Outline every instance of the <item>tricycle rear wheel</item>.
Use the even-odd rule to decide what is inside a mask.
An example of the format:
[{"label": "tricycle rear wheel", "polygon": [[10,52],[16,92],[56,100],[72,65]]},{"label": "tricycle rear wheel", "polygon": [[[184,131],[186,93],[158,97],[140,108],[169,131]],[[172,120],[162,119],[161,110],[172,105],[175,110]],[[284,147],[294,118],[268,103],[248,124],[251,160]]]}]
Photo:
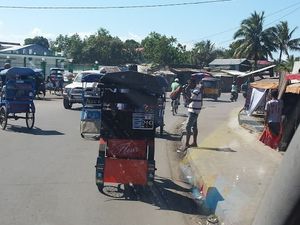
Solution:
[{"label": "tricycle rear wheel", "polygon": [[0,109],[0,125],[3,131],[4,129],[5,131],[7,124],[7,111],[5,106],[2,106]]}]

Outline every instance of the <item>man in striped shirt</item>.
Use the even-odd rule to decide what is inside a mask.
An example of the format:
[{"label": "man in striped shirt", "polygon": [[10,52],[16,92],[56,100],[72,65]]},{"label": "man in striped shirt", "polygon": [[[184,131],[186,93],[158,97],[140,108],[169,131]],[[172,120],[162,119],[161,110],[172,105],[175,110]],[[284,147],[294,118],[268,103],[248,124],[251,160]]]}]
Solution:
[{"label": "man in striped shirt", "polygon": [[[190,103],[188,105],[188,119],[186,127],[186,137],[185,150],[189,147],[197,147],[197,137],[198,133],[197,122],[198,116],[201,110],[203,101],[203,91],[202,86],[203,85],[199,84],[191,91]],[[193,129],[193,143],[190,145],[189,143],[192,132]]]}]

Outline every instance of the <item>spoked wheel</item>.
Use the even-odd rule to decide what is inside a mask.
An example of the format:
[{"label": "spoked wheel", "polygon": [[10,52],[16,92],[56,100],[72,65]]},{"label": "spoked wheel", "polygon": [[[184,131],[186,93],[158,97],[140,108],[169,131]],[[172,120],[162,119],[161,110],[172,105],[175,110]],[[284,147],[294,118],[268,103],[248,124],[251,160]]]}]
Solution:
[{"label": "spoked wheel", "polygon": [[7,112],[6,107],[2,106],[0,109],[0,125],[2,129],[2,130],[6,130],[5,129],[7,125],[7,118],[8,120],[7,116]]},{"label": "spoked wheel", "polygon": [[34,125],[35,119],[35,113],[31,110],[28,112],[26,112],[26,125],[28,129],[32,129]]}]

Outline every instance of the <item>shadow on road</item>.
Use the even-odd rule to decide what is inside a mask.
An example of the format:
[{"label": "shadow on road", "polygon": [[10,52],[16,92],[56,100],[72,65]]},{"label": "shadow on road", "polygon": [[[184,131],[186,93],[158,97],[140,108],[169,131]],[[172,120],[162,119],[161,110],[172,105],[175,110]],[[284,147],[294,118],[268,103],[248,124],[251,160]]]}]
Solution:
[{"label": "shadow on road", "polygon": [[35,127],[32,129],[31,130],[26,127],[16,126],[11,126],[6,129],[9,131],[11,131],[16,132],[29,134],[41,136],[56,135],[64,135],[64,133],[54,130],[43,130],[37,127]]},{"label": "shadow on road", "polygon": [[223,100],[217,99],[219,100],[209,99],[203,99],[203,101],[212,102],[220,102],[227,103],[231,103],[231,101],[229,100]]},{"label": "shadow on road", "polygon": [[197,149],[208,150],[218,151],[223,152],[236,152],[236,151],[228,147],[227,149],[227,147],[221,148],[206,147],[197,147]]},{"label": "shadow on road", "polygon": [[177,134],[173,134],[166,131],[164,131],[163,135],[159,135],[155,138],[159,139],[163,139],[171,141],[180,141],[181,137],[181,135]]},{"label": "shadow on road", "polygon": [[155,182],[153,186],[133,186],[127,185],[105,186],[101,192],[107,196],[112,198],[107,201],[138,201],[146,203],[157,206],[161,210],[166,210],[175,211],[183,213],[192,215],[196,215],[203,214],[199,206],[192,197],[191,193],[192,189],[187,185],[180,185],[173,182],[172,180],[160,177],[156,177]]}]

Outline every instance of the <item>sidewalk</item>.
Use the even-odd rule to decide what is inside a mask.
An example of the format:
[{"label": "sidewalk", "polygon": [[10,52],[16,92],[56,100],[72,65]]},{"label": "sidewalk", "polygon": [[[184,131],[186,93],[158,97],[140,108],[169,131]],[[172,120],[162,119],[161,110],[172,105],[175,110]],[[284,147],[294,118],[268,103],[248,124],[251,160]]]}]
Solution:
[{"label": "sidewalk", "polygon": [[282,159],[282,155],[258,141],[259,134],[255,132],[259,126],[255,121],[245,122],[247,117],[241,116],[239,121],[244,121],[248,129],[240,126],[238,120],[238,116],[239,110],[234,110],[231,114],[230,118],[226,121],[216,130],[201,142],[197,148],[190,148],[181,162],[181,169],[192,183],[200,190],[202,195],[197,198],[203,197],[202,201],[212,214],[214,212],[225,225],[251,225],[254,216],[267,187],[271,180],[275,171]]}]

